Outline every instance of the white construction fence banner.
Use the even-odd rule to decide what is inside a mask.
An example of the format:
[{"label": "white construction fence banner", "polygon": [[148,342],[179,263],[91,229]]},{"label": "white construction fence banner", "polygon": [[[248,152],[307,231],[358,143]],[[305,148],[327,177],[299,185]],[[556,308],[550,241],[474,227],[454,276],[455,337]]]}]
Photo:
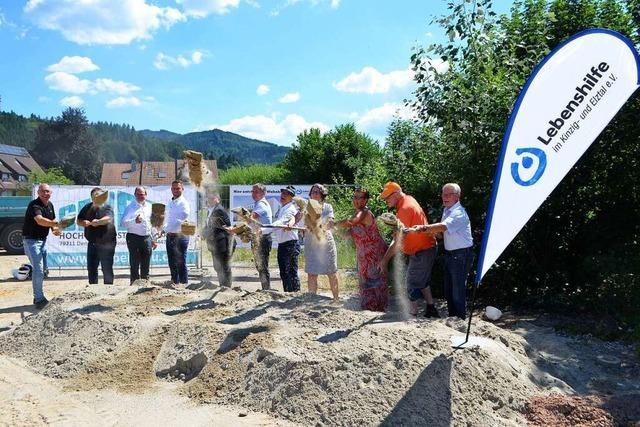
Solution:
[{"label": "white construction fence banner", "polygon": [[639,86],[640,58],[631,41],[620,34],[607,29],[592,29],[578,33],[557,48],[541,61],[527,81],[516,102],[505,132],[495,178],[476,275],[477,284],[530,218]]},{"label": "white construction fence banner", "polygon": [[[84,228],[74,224],[63,230],[61,235],[57,237],[50,233],[46,242],[48,268],[77,268],[86,266],[87,241],[84,236]],[[129,267],[129,254],[126,243],[126,229],[122,227],[120,223],[126,207],[135,200],[134,193],[135,187],[115,186],[101,186],[109,191],[108,204],[113,208],[114,212],[117,235],[117,244],[114,259],[114,267]],[[54,206],[57,220],[71,214],[77,215],[84,206],[91,201],[89,192],[95,186],[51,185],[52,195],[50,200]],[[170,186],[147,186],[147,202],[168,204],[172,197]],[[166,249],[166,237],[157,240],[158,246],[152,253],[151,266],[168,266],[168,261]],[[189,221],[196,222],[197,212],[197,192],[192,186],[186,186],[183,194],[190,206],[190,211]],[[199,237],[191,235],[187,255],[187,264],[196,266],[199,255],[197,248]],[[33,186],[33,198],[37,197],[37,186]]]},{"label": "white construction fence banner", "polygon": [[[233,185],[229,187],[230,205],[230,209],[242,207],[252,210],[255,203],[251,195],[252,185]],[[275,218],[277,212],[280,207],[280,190],[290,184],[283,184],[281,185],[266,185],[267,190],[265,196],[272,210],[273,217]],[[296,196],[302,197],[307,199],[312,185],[294,185],[296,192]],[[249,245],[242,243],[237,237],[236,239],[239,246],[247,247]],[[237,218],[231,213],[231,219],[232,223],[237,223]],[[274,242],[275,247],[278,242]]]}]

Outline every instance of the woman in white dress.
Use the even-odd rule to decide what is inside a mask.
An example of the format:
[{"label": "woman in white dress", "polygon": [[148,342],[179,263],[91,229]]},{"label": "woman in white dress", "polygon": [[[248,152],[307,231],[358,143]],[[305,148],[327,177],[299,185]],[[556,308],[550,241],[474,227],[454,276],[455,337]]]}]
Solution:
[{"label": "woman in white dress", "polygon": [[321,225],[320,232],[320,239],[312,232],[305,232],[304,241],[305,265],[305,271],[308,275],[308,289],[310,293],[317,294],[318,279],[318,275],[327,275],[333,297],[334,302],[339,301],[339,296],[337,272],[337,259],[335,242],[332,233],[330,229],[334,219],[334,214],[332,206],[328,203],[324,202],[328,194],[327,188],[320,184],[314,184],[311,188],[309,194],[309,198],[317,201],[322,204],[322,212],[320,220]]}]

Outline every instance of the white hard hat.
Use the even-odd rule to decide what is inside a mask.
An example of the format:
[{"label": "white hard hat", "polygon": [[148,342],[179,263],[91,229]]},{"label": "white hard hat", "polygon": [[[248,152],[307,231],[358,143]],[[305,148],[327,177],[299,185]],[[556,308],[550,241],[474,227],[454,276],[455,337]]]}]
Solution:
[{"label": "white hard hat", "polygon": [[31,277],[33,270],[33,268],[31,264],[25,263],[19,267],[19,270],[27,272],[29,278],[30,277]]},{"label": "white hard hat", "polygon": [[15,269],[12,270],[12,274],[15,279],[23,281],[27,279],[29,275],[28,271],[25,270],[21,268]]}]

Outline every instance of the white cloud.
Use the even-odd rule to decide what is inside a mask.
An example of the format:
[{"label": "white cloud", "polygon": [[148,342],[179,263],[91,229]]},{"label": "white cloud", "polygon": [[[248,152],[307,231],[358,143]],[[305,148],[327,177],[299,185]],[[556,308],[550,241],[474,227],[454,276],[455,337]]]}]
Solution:
[{"label": "white cloud", "polygon": [[289,114],[280,121],[275,114],[270,117],[262,115],[250,116],[246,116],[231,120],[228,124],[222,125],[213,125],[208,127],[208,129],[216,128],[227,131],[236,133],[246,137],[280,144],[289,146],[295,141],[298,134],[305,130],[312,128],[318,128],[323,132],[327,132],[330,128],[326,124],[319,122],[310,122],[301,116],[296,114]]},{"label": "white cloud", "polygon": [[48,102],[52,99],[51,98],[44,96],[40,96],[39,98],[38,96],[38,101],[44,103]]},{"label": "white cloud", "polygon": [[408,119],[415,118],[415,113],[408,107],[401,103],[385,103],[384,105],[368,110],[364,114],[356,116],[356,125],[359,130],[370,134],[379,139],[383,139],[389,125],[395,118]]},{"label": "white cloud", "polygon": [[127,95],[132,92],[140,90],[140,87],[134,85],[123,81],[116,81],[109,79],[102,78],[95,81],[95,89],[101,92],[105,92],[112,93],[120,95]]},{"label": "white cloud", "polygon": [[92,62],[91,58],[78,56],[64,56],[58,63],[47,66],[47,71],[54,72],[63,72],[73,74],[77,74],[85,72],[99,70],[100,68]]},{"label": "white cloud", "polygon": [[169,7],[159,7],[149,3],[145,0],[86,0],[82,1],[62,0],[29,0],[24,8],[25,15],[40,28],[56,31],[60,32],[67,40],[81,45],[98,44],[128,44],[136,40],[150,39],[153,33],[162,27],[168,28],[180,21],[186,20],[185,15],[177,9]]},{"label": "white cloud", "polygon": [[200,64],[202,60],[203,56],[203,53],[199,51],[196,51],[192,53],[192,62],[195,64]]},{"label": "white cloud", "polygon": [[[392,71],[386,74],[380,72],[372,66],[366,66],[359,72],[353,72],[337,83],[333,83],[333,87],[339,91],[351,93],[365,93],[369,94],[386,93],[396,88],[403,88],[413,84],[413,79],[415,72],[410,68],[403,70]],[[429,62],[439,72],[445,72],[448,68],[448,63],[439,59]]]},{"label": "white cloud", "polygon": [[174,58],[166,55],[161,52],[157,54],[153,64],[155,68],[161,70],[165,70],[169,68],[171,64],[175,64],[176,63]]},{"label": "white cloud", "polygon": [[293,93],[289,93],[280,98],[279,97],[279,102],[282,103],[294,103],[300,100],[300,95],[297,91]]},{"label": "white cloud", "polygon": [[89,80],[81,79],[74,75],[64,72],[55,72],[45,76],[45,81],[48,85],[50,89],[75,94],[83,94],[93,90],[93,83]]},{"label": "white cloud", "polygon": [[136,97],[118,97],[107,102],[106,106],[109,108],[135,107],[142,105],[142,101]]},{"label": "white cloud", "polygon": [[266,95],[270,90],[269,86],[265,84],[260,84],[257,88],[256,90],[256,94],[260,96]]},{"label": "white cloud", "polygon": [[393,71],[387,74],[381,73],[373,67],[366,66],[359,72],[353,72],[337,83],[333,83],[333,87],[339,91],[353,93],[363,93],[372,94],[389,92],[393,88],[400,88],[408,86],[412,82],[414,74],[411,69]]},{"label": "white cloud", "polygon": [[307,1],[299,0],[285,0],[283,3],[277,6],[270,12],[270,16],[277,16],[284,10],[295,5],[303,3],[307,3],[314,7],[323,4],[328,4],[332,9],[336,9],[339,7],[341,0],[305,0]]},{"label": "white cloud", "polygon": [[174,57],[167,55],[161,52],[157,54],[153,64],[156,69],[162,70],[166,70],[174,66],[180,66],[184,68],[189,67],[194,64],[201,64],[204,54],[204,53],[196,50],[188,57],[181,55]]},{"label": "white cloud", "polygon": [[241,0],[175,0],[178,4],[182,5],[185,15],[192,16],[198,18],[203,18],[210,14],[218,14],[220,15],[228,13],[233,8],[237,8]]},{"label": "white cloud", "polygon": [[140,90],[140,87],[124,81],[116,81],[106,78],[100,78],[93,81],[79,78],[73,74],[59,71],[50,74],[45,77],[45,81],[48,85],[50,89],[75,94],[82,94],[89,93],[94,95],[100,92],[111,93],[121,95],[127,95],[132,92]]},{"label": "white cloud", "polygon": [[62,106],[67,107],[71,107],[76,108],[81,106],[84,104],[84,100],[78,96],[73,96],[65,97],[60,100],[59,103]]}]

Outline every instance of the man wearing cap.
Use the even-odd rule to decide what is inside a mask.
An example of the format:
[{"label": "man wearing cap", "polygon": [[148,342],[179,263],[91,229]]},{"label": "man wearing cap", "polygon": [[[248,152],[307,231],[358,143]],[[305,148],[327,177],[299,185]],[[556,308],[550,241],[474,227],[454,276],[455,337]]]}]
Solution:
[{"label": "man wearing cap", "polygon": [[425,232],[430,235],[436,235],[442,233],[445,247],[445,266],[444,289],[448,308],[449,316],[456,316],[462,319],[466,318],[466,307],[465,302],[466,292],[466,279],[473,260],[472,239],[470,221],[465,209],[460,203],[461,190],[459,185],[455,183],[448,183],[442,187],[442,199],[444,208],[441,222],[435,224],[421,225],[409,228],[407,232]]},{"label": "man wearing cap", "polygon": [[[286,228],[270,228],[268,229],[263,229],[263,234],[273,234],[278,242],[277,256],[280,274],[285,292],[295,292],[300,290],[300,280],[298,274],[298,258],[300,254],[300,245],[297,231]],[[276,220],[271,224],[275,226],[293,227],[296,223],[297,205],[292,201],[295,194],[295,188],[290,185],[281,189],[280,200],[281,206],[276,215]]]},{"label": "man wearing cap", "polygon": [[[406,274],[406,284],[411,304],[410,315],[417,315],[417,302],[420,297],[424,298],[427,303],[425,317],[439,318],[439,314],[435,308],[430,286],[432,268],[436,254],[436,238],[425,233],[412,233],[404,235],[401,230],[395,230],[393,241],[386,252],[381,263],[381,267],[386,274],[388,270],[388,264],[392,257],[400,251],[408,257],[408,264]],[[414,198],[404,193],[398,183],[388,181],[384,186],[381,197],[389,208],[396,208],[396,215],[399,221],[406,227],[428,224],[427,216]]]},{"label": "man wearing cap", "polygon": [[146,201],[147,194],[145,187],[139,186],[135,188],[134,194],[135,200],[130,203],[126,208],[120,224],[127,229],[126,240],[129,253],[130,271],[130,282],[140,279],[149,280],[149,270],[152,253],[153,245],[151,237],[151,218],[152,210],[151,203]]},{"label": "man wearing cap", "polygon": [[214,192],[207,195],[208,215],[205,228],[203,232],[203,236],[206,240],[207,246],[212,256],[214,268],[221,286],[230,287],[232,283],[232,276],[230,264],[230,260],[233,252],[233,247],[234,241],[233,237],[225,228],[231,225],[229,216],[222,205],[220,195]]},{"label": "man wearing cap", "polygon": [[[271,234],[261,234],[259,242],[259,247],[257,251],[258,256],[254,257],[254,262],[256,266],[261,283],[262,289],[270,289],[269,257],[272,245],[272,238]],[[270,225],[272,222],[272,209],[266,198],[266,185],[259,183],[255,183],[252,188],[251,195],[255,203],[252,212],[252,218],[259,223],[265,225]]]},{"label": "man wearing cap", "polygon": [[113,222],[113,210],[111,206],[105,203],[109,193],[98,187],[91,189],[91,196],[92,202],[86,204],[80,211],[77,217],[76,222],[79,226],[84,227],[84,235],[88,242],[87,247],[87,262],[88,278],[89,284],[98,284],[98,266],[101,265],[103,275],[104,285],[113,284],[114,280],[113,265],[113,261],[116,244],[116,232]]},{"label": "man wearing cap", "polygon": [[37,309],[42,309],[47,305],[48,301],[44,294],[43,289],[44,271],[46,263],[47,252],[45,247],[50,228],[55,235],[59,235],[60,231],[58,227],[58,222],[55,218],[55,210],[53,204],[49,201],[52,193],[50,186],[45,183],[41,183],[37,191],[38,197],[29,203],[26,211],[22,231],[24,250],[28,258],[33,269],[32,274],[33,302]]},{"label": "man wearing cap", "polygon": [[184,190],[183,183],[177,180],[172,182],[171,188],[172,198],[167,205],[167,209],[165,230],[167,235],[166,242],[166,247],[169,267],[171,274],[171,279],[173,284],[188,284],[188,271],[186,261],[187,251],[189,243],[189,237],[182,233],[182,224],[189,216],[190,212],[190,208],[186,199],[183,195]]}]

